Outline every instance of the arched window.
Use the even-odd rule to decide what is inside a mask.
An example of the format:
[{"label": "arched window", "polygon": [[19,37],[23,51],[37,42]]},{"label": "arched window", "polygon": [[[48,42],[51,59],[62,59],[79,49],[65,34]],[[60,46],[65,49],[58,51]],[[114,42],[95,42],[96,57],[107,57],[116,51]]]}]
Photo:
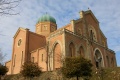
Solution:
[{"label": "arched window", "polygon": [[99,50],[96,50],[95,53],[95,58],[96,68],[101,68],[102,66],[103,60],[101,54]]},{"label": "arched window", "polygon": [[47,26],[45,24],[44,26],[44,30],[47,30]]},{"label": "arched window", "polygon": [[13,67],[15,67],[16,59],[16,53],[14,56],[14,62]]},{"label": "arched window", "polygon": [[110,67],[109,57],[107,56],[106,55],[107,62],[107,66]]},{"label": "arched window", "polygon": [[90,30],[90,39],[93,40],[93,32],[94,31]]},{"label": "arched window", "polygon": [[80,46],[79,51],[79,55],[83,57],[84,57],[84,50],[82,46]]},{"label": "arched window", "polygon": [[114,61],[112,57],[111,60],[111,66],[114,67]]},{"label": "arched window", "polygon": [[94,30],[90,30],[90,39],[94,41],[98,41],[97,40],[96,32]]},{"label": "arched window", "polygon": [[94,41],[97,41],[97,36],[96,31],[93,26],[90,25],[89,32],[90,39]]},{"label": "arched window", "polygon": [[68,55],[72,57],[75,56],[75,47],[73,43],[70,43],[69,48],[69,54],[71,55]]},{"label": "arched window", "polygon": [[61,56],[62,58],[61,51],[61,47],[59,43],[57,43],[54,48],[54,57],[53,61],[54,69],[57,69],[61,67]]},{"label": "arched window", "polygon": [[43,54],[42,53],[41,58],[42,56],[41,61],[43,61]]},{"label": "arched window", "polygon": [[23,63],[23,52],[22,50],[21,57],[21,67]]},{"label": "arched window", "polygon": [[42,31],[47,31],[48,29],[47,25],[42,25]]}]

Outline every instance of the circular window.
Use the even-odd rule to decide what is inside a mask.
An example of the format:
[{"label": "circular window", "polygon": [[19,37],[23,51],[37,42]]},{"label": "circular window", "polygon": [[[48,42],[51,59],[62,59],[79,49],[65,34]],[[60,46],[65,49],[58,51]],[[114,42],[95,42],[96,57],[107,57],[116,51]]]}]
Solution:
[{"label": "circular window", "polygon": [[22,42],[21,38],[20,40],[19,38],[18,45],[19,46],[20,46]]}]

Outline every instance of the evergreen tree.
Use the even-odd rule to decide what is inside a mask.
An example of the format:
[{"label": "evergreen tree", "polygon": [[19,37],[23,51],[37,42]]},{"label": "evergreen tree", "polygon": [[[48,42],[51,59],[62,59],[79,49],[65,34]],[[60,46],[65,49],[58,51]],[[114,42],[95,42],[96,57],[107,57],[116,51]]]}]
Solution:
[{"label": "evergreen tree", "polygon": [[38,65],[37,63],[29,62],[25,62],[23,66],[22,65],[22,70],[20,72],[23,76],[31,79],[31,78],[35,77],[40,76],[41,72],[42,73],[41,69]]},{"label": "evergreen tree", "polygon": [[5,75],[8,71],[8,68],[5,66],[1,64],[0,65],[0,80],[1,80],[1,77]]},{"label": "evergreen tree", "polygon": [[76,77],[77,79],[78,80],[80,76],[81,77],[83,78],[86,77],[90,77],[91,75],[92,70],[92,66],[91,61],[86,59],[82,57],[69,57],[65,58],[65,60],[63,64],[62,71],[63,75],[67,77],[68,78]]}]

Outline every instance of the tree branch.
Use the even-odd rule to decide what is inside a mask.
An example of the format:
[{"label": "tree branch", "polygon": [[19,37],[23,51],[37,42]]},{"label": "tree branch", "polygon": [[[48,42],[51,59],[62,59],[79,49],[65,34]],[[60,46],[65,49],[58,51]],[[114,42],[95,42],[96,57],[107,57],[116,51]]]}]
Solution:
[{"label": "tree branch", "polygon": [[[20,13],[15,13],[14,10],[19,4],[21,0],[0,0],[0,15],[16,15]],[[13,14],[13,12],[14,12],[14,13]]]}]

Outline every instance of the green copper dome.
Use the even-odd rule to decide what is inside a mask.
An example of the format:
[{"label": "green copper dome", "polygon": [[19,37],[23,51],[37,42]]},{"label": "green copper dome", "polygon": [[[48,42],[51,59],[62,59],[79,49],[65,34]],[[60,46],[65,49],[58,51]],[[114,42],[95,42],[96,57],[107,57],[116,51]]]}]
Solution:
[{"label": "green copper dome", "polygon": [[38,23],[41,22],[52,22],[56,24],[56,20],[51,16],[48,14],[44,14],[46,15],[41,16],[38,21]]}]

